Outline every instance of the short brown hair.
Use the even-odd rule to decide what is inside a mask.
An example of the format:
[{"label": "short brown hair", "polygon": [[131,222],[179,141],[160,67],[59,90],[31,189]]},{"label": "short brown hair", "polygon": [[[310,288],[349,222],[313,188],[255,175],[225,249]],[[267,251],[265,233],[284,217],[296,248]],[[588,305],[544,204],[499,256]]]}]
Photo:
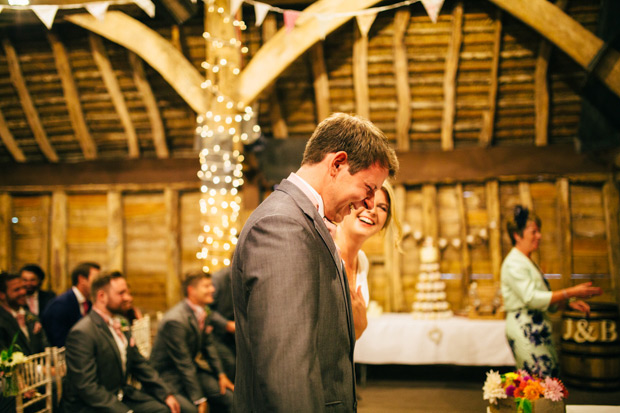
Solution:
[{"label": "short brown hair", "polygon": [[111,273],[102,275],[99,276],[92,281],[91,288],[91,297],[93,302],[95,303],[98,291],[103,290],[107,290],[112,280],[119,278],[124,278],[121,272],[116,271]]},{"label": "short brown hair", "polygon": [[343,113],[334,113],[319,124],[308,141],[303,156],[302,165],[309,165],[320,163],[327,154],[342,151],[347,152],[349,171],[352,175],[377,163],[389,171],[389,177],[394,177],[399,170],[399,163],[394,151],[390,146],[387,138],[383,132],[368,120],[359,116],[350,115]]},{"label": "short brown hair", "polygon": [[211,277],[210,273],[205,272],[201,271],[197,271],[188,273],[182,283],[182,288],[184,296],[187,297],[188,295],[188,290],[189,286],[195,287],[198,282],[204,278],[210,279]]},{"label": "short brown hair", "polygon": [[507,225],[507,229],[512,245],[516,245],[516,239],[514,235],[517,234],[521,237],[523,236],[523,232],[527,225],[527,222],[534,222],[540,229],[542,226],[541,219],[537,216],[535,212],[528,209],[520,205],[516,205],[514,209],[512,218],[508,220]]}]

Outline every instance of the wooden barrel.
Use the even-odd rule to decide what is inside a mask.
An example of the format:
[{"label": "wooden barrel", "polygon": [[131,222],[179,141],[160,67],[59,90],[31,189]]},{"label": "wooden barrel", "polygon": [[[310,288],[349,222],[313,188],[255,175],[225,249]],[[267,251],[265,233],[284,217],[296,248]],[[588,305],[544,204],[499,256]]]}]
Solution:
[{"label": "wooden barrel", "polygon": [[560,365],[564,381],[575,386],[593,389],[606,389],[611,390],[620,388],[620,331],[618,306],[614,303],[591,303],[591,309],[590,316],[586,318],[584,313],[571,310],[563,312],[561,342]]}]

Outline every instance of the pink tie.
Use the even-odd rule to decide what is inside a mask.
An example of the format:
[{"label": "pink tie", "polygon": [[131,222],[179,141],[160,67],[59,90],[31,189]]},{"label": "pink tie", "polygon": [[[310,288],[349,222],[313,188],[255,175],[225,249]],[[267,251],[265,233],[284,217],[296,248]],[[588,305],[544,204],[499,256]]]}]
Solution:
[{"label": "pink tie", "polygon": [[17,319],[18,324],[22,329],[26,328],[26,326],[25,317],[23,313],[18,312],[16,316],[16,321]]},{"label": "pink tie", "polygon": [[30,295],[32,296],[27,296],[27,301],[30,312],[34,314],[37,314],[36,308],[36,304],[34,295]]},{"label": "pink tie", "polygon": [[120,338],[122,342],[126,344],[127,340],[125,335],[123,334],[120,321],[118,319],[112,318],[111,320],[110,318],[110,323],[118,337]]}]

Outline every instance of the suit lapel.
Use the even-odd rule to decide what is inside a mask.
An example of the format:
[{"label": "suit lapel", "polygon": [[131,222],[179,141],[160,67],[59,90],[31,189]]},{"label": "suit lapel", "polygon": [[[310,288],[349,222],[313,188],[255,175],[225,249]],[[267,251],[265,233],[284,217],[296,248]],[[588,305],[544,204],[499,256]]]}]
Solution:
[{"label": "suit lapel", "polygon": [[86,316],[90,316],[94,323],[100,331],[102,336],[104,337],[107,344],[112,347],[119,368],[121,372],[123,371],[122,364],[122,360],[118,346],[107,324],[100,315],[93,311]]},{"label": "suit lapel", "polygon": [[[202,347],[202,333],[199,328],[197,320],[193,311],[185,301],[183,309],[191,327],[194,331],[196,337],[197,351],[199,351]],[[206,319],[205,322],[206,324]]]},{"label": "suit lapel", "polygon": [[[5,321],[9,325],[10,325],[13,331],[17,332],[18,336],[16,343],[24,354],[28,355],[32,352],[29,339],[23,332],[18,323],[16,319],[7,311],[3,307],[0,310]],[[32,334],[30,330],[29,328],[29,334]],[[27,329],[28,327],[27,323],[26,325]],[[9,338],[12,339],[13,337]]]},{"label": "suit lapel", "polygon": [[315,229],[318,233],[331,254],[336,268],[342,291],[345,302],[345,306],[349,332],[352,342],[356,341],[353,329],[349,287],[342,261],[338,253],[334,240],[318,212],[316,208],[308,198],[296,185],[285,179],[281,183],[277,188],[292,197],[295,202],[299,207],[313,222]]}]

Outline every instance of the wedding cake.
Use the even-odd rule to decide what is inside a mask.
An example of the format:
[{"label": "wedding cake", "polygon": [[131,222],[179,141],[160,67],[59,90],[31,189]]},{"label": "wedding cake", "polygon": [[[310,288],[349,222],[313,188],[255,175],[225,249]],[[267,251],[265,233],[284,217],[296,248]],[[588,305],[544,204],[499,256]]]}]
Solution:
[{"label": "wedding cake", "polygon": [[413,310],[412,314],[415,319],[439,319],[451,317],[453,314],[446,299],[446,286],[445,282],[441,280],[441,275],[439,271],[439,251],[433,244],[432,238],[428,237],[424,242],[420,252],[420,271],[416,285],[415,301],[412,306]]}]

